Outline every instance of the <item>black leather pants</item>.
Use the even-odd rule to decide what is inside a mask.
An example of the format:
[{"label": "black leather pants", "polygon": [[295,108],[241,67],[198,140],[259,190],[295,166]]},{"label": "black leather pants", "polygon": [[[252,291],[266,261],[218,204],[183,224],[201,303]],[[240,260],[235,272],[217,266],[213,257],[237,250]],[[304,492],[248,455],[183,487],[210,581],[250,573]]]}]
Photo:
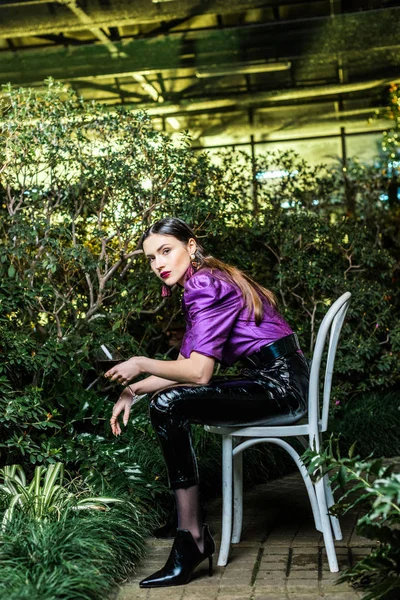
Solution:
[{"label": "black leather pants", "polygon": [[190,431],[190,423],[224,426],[269,425],[290,425],[301,419],[307,413],[307,401],[309,370],[307,361],[301,353],[295,352],[290,355],[278,358],[256,368],[244,368],[239,377],[212,378],[207,385],[176,384],[155,394],[150,402],[150,415],[152,424],[159,440],[167,467],[171,489],[186,488],[198,483],[197,461],[193,450]]}]

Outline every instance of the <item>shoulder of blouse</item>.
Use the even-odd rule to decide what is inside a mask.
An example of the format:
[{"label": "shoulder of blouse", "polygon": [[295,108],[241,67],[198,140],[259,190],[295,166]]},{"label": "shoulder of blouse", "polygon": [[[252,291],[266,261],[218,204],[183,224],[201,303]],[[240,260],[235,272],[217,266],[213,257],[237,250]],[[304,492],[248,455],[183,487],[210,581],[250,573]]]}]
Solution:
[{"label": "shoulder of blouse", "polygon": [[226,277],[224,273],[215,269],[211,270],[210,268],[206,267],[194,273],[184,284],[184,294],[186,294],[196,290],[200,291],[206,288],[218,288],[232,289],[240,291],[238,287]]},{"label": "shoulder of blouse", "polygon": [[204,268],[195,273],[188,279],[184,285],[184,292],[183,297],[184,303],[189,310],[194,309],[200,305],[209,305],[237,298],[241,296],[241,291],[236,285],[225,278],[223,273],[212,271],[208,268]]}]

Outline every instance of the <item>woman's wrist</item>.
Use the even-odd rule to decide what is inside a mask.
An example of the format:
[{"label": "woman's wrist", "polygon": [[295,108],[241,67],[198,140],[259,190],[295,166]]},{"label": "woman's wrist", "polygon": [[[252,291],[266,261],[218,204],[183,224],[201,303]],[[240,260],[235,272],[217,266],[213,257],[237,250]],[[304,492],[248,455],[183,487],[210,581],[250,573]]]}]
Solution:
[{"label": "woman's wrist", "polygon": [[139,369],[139,372],[136,376],[136,377],[146,373],[148,372],[144,369],[143,362],[143,358],[145,361],[146,357],[138,356],[134,356],[127,360],[133,365],[135,365],[135,369]]}]

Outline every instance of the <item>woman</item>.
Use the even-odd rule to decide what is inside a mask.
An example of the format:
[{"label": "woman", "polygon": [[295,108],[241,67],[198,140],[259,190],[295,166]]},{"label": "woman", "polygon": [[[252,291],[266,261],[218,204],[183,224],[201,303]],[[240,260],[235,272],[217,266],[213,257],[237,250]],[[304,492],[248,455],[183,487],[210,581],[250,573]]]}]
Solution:
[{"label": "woman", "polygon": [[[153,393],[150,405],[151,421],[159,440],[167,467],[170,486],[175,491],[178,519],[177,534],[167,563],[161,570],[140,582],[140,587],[161,587],[188,583],[195,567],[208,557],[211,575],[215,545],[207,526],[202,523],[198,489],[198,471],[190,435],[190,423],[231,426],[292,424],[305,415],[308,386],[308,365],[300,350],[296,336],[277,310],[274,295],[239,270],[205,254],[196,236],[186,223],[176,218],[164,218],[151,226],[143,235],[142,247],[153,271],[163,283],[163,296],[170,295],[170,288],[175,285],[183,287],[183,310],[187,326],[178,359],[174,361],[155,360],[142,356],[134,357],[110,369],[105,376],[124,385],[145,373],[150,376],[127,387],[114,407],[111,420],[112,431],[116,436],[122,432],[117,418],[123,411],[123,422],[127,424],[131,407],[137,394]],[[246,365],[239,377],[212,378],[215,361],[230,365],[239,360]]]}]

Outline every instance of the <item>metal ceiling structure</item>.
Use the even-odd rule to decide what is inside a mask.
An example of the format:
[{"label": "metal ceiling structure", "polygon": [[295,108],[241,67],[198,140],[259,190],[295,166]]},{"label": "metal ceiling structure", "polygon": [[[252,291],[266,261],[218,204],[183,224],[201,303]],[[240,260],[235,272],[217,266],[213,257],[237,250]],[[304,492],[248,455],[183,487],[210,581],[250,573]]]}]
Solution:
[{"label": "metal ceiling structure", "polygon": [[384,0],[165,0],[0,0],[0,83],[41,86],[47,76],[66,82],[85,98],[112,105],[120,104],[147,111],[154,116],[158,126],[170,131],[188,129],[199,146],[267,142],[325,137],[376,131],[387,124],[379,120],[368,126],[368,121],[384,103],[389,83],[400,81],[400,1]]}]

